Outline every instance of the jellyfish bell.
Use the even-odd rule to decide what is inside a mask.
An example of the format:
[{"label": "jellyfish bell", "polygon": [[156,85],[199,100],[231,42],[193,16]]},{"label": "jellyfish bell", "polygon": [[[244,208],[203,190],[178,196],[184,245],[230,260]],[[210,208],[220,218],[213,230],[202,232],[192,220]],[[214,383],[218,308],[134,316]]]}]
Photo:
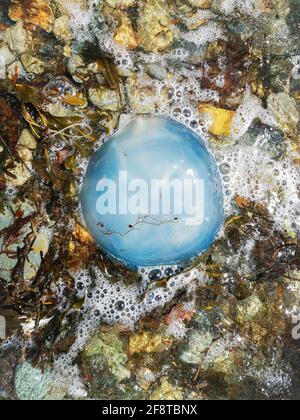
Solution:
[{"label": "jellyfish bell", "polygon": [[188,128],[170,118],[145,116],[137,118],[119,131],[98,150],[90,160],[80,196],[83,216],[88,229],[98,245],[106,255],[132,269],[143,267],[183,264],[187,263],[209,248],[213,242],[224,220],[223,192],[221,178],[212,154],[208,151],[203,140]]}]

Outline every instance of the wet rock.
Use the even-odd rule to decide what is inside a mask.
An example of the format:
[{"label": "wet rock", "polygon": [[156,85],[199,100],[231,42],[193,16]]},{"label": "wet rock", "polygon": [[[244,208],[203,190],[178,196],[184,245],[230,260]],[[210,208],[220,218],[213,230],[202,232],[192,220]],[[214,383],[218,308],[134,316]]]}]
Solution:
[{"label": "wet rock", "polygon": [[136,35],[133,29],[133,27],[129,18],[125,16],[125,18],[123,15],[122,21],[120,25],[116,31],[114,35],[114,39],[117,44],[129,50],[133,50],[137,48],[138,47],[138,43]]},{"label": "wet rock", "polygon": [[48,32],[50,32],[53,26],[54,16],[53,12],[50,6],[50,2],[47,0],[27,0],[25,4],[22,0],[12,0],[11,4],[9,8],[9,18],[16,22],[23,21],[30,24],[36,25]]},{"label": "wet rock", "polygon": [[100,109],[105,110],[113,111],[117,111],[120,110],[120,99],[118,95],[115,90],[111,89],[101,86],[97,88],[89,89],[89,97],[92,103]]},{"label": "wet rock", "polygon": [[114,112],[110,111],[110,118],[105,120],[102,123],[104,128],[105,127],[110,132],[117,128],[119,121],[119,116],[120,116],[119,112]]},{"label": "wet rock", "polygon": [[174,37],[171,27],[170,29],[171,22],[171,18],[167,10],[167,4],[161,0],[146,0],[142,6],[138,22],[138,35],[140,39],[140,45],[145,51],[152,52],[161,52],[170,48],[174,41]]},{"label": "wet rock", "polygon": [[214,337],[211,333],[207,331],[203,332],[199,332],[195,331],[197,332],[193,332],[189,339],[189,341],[186,349],[181,353],[180,358],[184,363],[190,364],[199,365],[203,357],[203,353],[212,345]]},{"label": "wet rock", "polygon": [[274,13],[270,19],[270,17],[262,16],[258,17],[255,25],[252,29],[253,43],[253,48],[261,51],[264,55],[277,56],[286,56],[286,54],[290,53],[294,50],[295,42],[294,37],[291,36],[290,28],[287,24],[285,19],[280,17]]},{"label": "wet rock", "polygon": [[245,357],[244,353],[242,350],[242,341],[237,337],[224,337],[226,338],[221,338],[213,343],[209,349],[202,366],[204,371],[212,371],[216,373],[224,374],[227,378],[234,377],[239,365],[238,361]]},{"label": "wet rock", "polygon": [[46,231],[40,230],[42,231],[38,232],[34,241],[31,252],[29,253],[28,258],[25,264],[24,271],[24,278],[27,280],[33,279],[36,275],[39,268],[41,264],[42,260],[46,255],[48,251],[49,247],[49,237]]},{"label": "wet rock", "polygon": [[286,93],[282,92],[276,94],[274,93],[269,96],[267,102],[268,106],[268,110],[273,114],[282,130],[288,134],[297,134],[297,126],[300,119],[300,115],[298,107],[296,101]]},{"label": "wet rock", "polygon": [[242,102],[236,111],[231,125],[231,133],[232,137],[236,140],[242,137],[246,133],[253,122],[258,119],[263,123],[270,126],[276,126],[276,122],[272,114],[266,109],[264,107],[261,100],[257,96],[253,95],[249,89],[247,89],[242,100]]},{"label": "wet rock", "polygon": [[47,369],[44,373],[38,368],[33,368],[31,364],[27,362],[18,365],[15,372],[15,389],[17,396],[20,400],[61,400],[65,394],[65,390],[61,388],[53,382],[53,378],[51,372]]},{"label": "wet rock", "polygon": [[188,0],[191,5],[197,7],[204,9],[208,9],[212,6],[213,0]]},{"label": "wet rock", "polygon": [[237,308],[237,318],[240,323],[244,324],[253,320],[259,313],[263,307],[263,304],[256,293],[255,293],[248,298],[238,303]]},{"label": "wet rock", "polygon": [[22,162],[15,162],[14,166],[11,170],[10,168],[10,173],[13,176],[5,175],[6,183],[9,186],[13,186],[18,187],[22,186],[30,179],[32,170],[32,165],[30,161],[26,162],[26,164]]},{"label": "wet rock", "polygon": [[24,27],[22,22],[18,22],[18,23],[6,31],[5,35],[6,39],[6,40],[11,51],[15,52],[17,54],[23,54],[26,50],[27,49],[32,37],[29,33]]},{"label": "wet rock", "polygon": [[154,383],[156,379],[156,376],[150,369],[143,367],[140,369],[139,369],[136,375],[136,379],[139,386],[146,391],[150,388],[150,386]]},{"label": "wet rock", "polygon": [[291,2],[288,0],[272,0],[272,4],[274,9],[279,17],[282,18],[286,18],[289,14],[291,11]]},{"label": "wet rock", "polygon": [[166,378],[162,378],[161,380],[161,384],[152,392],[150,396],[150,400],[183,400],[183,390],[182,388],[177,386],[173,386]]},{"label": "wet rock", "polygon": [[236,0],[230,0],[232,1],[224,0],[213,0],[212,5],[212,10],[217,13],[222,14],[228,15],[232,13],[233,13],[234,10],[236,6]]},{"label": "wet rock", "polygon": [[68,70],[72,77],[75,82],[80,84],[86,82],[89,78],[89,71],[86,65],[86,64],[81,56],[73,54],[69,59],[68,62],[67,66]]},{"label": "wet rock", "polygon": [[186,63],[195,66],[201,65],[205,59],[207,51],[207,45],[205,44],[195,47],[195,45],[193,44],[189,44],[189,49],[188,47],[189,54],[185,60]]},{"label": "wet rock", "polygon": [[25,68],[28,73],[41,74],[45,71],[46,65],[44,62],[37,57],[32,55],[28,52],[25,52],[21,57],[22,64],[23,64]]},{"label": "wet rock", "polygon": [[287,53],[292,51],[294,47],[293,40],[291,36],[289,28],[286,23],[285,19],[275,19],[271,24],[267,33],[265,48],[267,51],[274,55],[283,55]]},{"label": "wet rock", "polygon": [[[2,280],[9,281],[11,280],[11,271],[15,266],[17,262],[17,257],[13,258],[9,253],[15,253],[18,248],[22,248],[24,245],[24,238],[31,233],[31,229],[30,225],[26,224],[21,230],[18,237],[11,243],[6,245],[6,249],[8,252],[8,256],[5,252],[0,254],[0,276]],[[11,208],[5,207],[4,211],[0,218],[0,231],[11,226],[14,220],[14,213],[19,212],[25,217],[32,215],[36,210],[29,201],[24,201],[22,202],[18,200],[11,204]],[[0,239],[0,247],[4,246],[3,240],[3,236]]]},{"label": "wet rock", "polygon": [[246,134],[239,140],[248,145],[254,145],[261,150],[268,153],[274,159],[278,159],[282,157],[286,151],[286,146],[285,137],[283,132],[272,127],[259,123],[253,123],[250,127]]},{"label": "wet rock", "polygon": [[130,106],[132,109],[134,111],[142,114],[151,113],[155,111],[159,99],[157,95],[150,82],[147,86],[147,79],[145,78],[144,82],[144,86],[140,84],[140,80],[135,76],[127,79],[126,88]]},{"label": "wet rock", "polygon": [[20,77],[24,76],[26,73],[26,72],[21,62],[19,61],[15,61],[15,62],[8,66],[7,69],[7,77],[11,80],[15,80]]},{"label": "wet rock", "polygon": [[177,11],[178,9],[178,13],[179,13],[183,16],[190,16],[193,11],[193,7],[188,1],[182,0],[175,0]]},{"label": "wet rock", "polygon": [[199,104],[199,110],[200,114],[209,116],[209,132],[214,135],[219,136],[228,136],[231,132],[232,122],[236,112],[229,110],[220,108],[213,105],[207,104]]},{"label": "wet rock", "polygon": [[165,351],[171,347],[172,343],[172,339],[171,339],[160,334],[155,334],[148,332],[142,332],[131,336],[129,342],[128,351],[130,355],[144,353],[161,353]]},{"label": "wet rock", "polygon": [[293,57],[291,61],[293,66],[292,71],[292,77],[290,81],[291,85],[290,86],[290,91],[291,95],[296,99],[297,103],[298,101],[300,89],[300,56],[295,56],[297,57]]},{"label": "wet rock", "polygon": [[110,7],[119,8],[126,8],[134,6],[134,5],[136,2],[136,0],[105,0],[105,1]]},{"label": "wet rock", "polygon": [[36,144],[35,140],[29,131],[26,129],[22,131],[16,150],[21,161],[14,163],[14,167],[9,171],[13,176],[6,175],[6,179],[7,185],[20,186],[24,185],[28,181],[31,176],[32,168],[31,162],[33,158],[33,154],[32,150],[36,149]]},{"label": "wet rock", "polygon": [[10,274],[17,262],[16,259],[11,258],[4,254],[0,256],[0,271],[2,280],[3,280],[6,282],[10,282],[11,280],[11,276]]},{"label": "wet rock", "polygon": [[5,79],[6,77],[7,66],[8,66],[14,62],[16,58],[14,54],[12,53],[8,47],[4,45],[0,49],[0,79]]},{"label": "wet rock", "polygon": [[20,159],[24,162],[29,162],[33,159],[33,155],[31,150],[26,147],[22,146],[18,146],[17,148],[17,152]]},{"label": "wet rock", "polygon": [[168,72],[167,71],[162,65],[156,64],[146,64],[144,67],[146,73],[152,78],[159,80],[164,80],[166,77]]},{"label": "wet rock", "polygon": [[270,82],[273,92],[275,93],[284,91],[288,93],[289,89],[291,74],[293,67],[293,65],[290,60],[280,57],[276,57],[273,61],[270,68]]},{"label": "wet rock", "polygon": [[227,30],[235,37],[238,37],[245,42],[249,40],[253,37],[253,28],[244,21],[239,21],[238,24],[235,20],[231,21],[229,20],[226,25]]},{"label": "wet rock", "polygon": [[28,129],[24,129],[21,133],[21,135],[18,141],[19,146],[23,146],[31,150],[35,150],[37,147],[37,141]]},{"label": "wet rock", "polygon": [[80,112],[76,107],[72,107],[64,106],[63,104],[59,103],[50,103],[47,107],[47,112],[48,110],[49,114],[55,117],[63,117],[61,118],[68,117],[77,117],[80,113]]},{"label": "wet rock", "polygon": [[43,375],[41,371],[32,367],[29,363],[26,362],[22,364],[17,366],[15,374],[15,388],[17,396],[21,400],[41,400],[45,399],[48,391],[48,387],[49,375],[47,374]]},{"label": "wet rock", "polygon": [[8,227],[11,221],[13,216],[11,210],[7,208],[6,207],[1,215],[0,224],[0,230],[2,230]]},{"label": "wet rock", "polygon": [[111,372],[119,382],[131,376],[130,373],[125,367],[127,360],[127,356],[123,349],[123,344],[117,334],[111,332],[107,333],[98,332],[89,340],[83,352],[82,356],[86,364],[91,367],[93,366],[98,371],[108,367]]},{"label": "wet rock", "polygon": [[65,42],[69,42],[73,39],[73,35],[71,30],[70,27],[70,19],[67,15],[63,15],[55,20],[53,30],[53,32],[58,39],[63,41]]},{"label": "wet rock", "polygon": [[300,49],[300,43],[298,34],[299,30],[300,16],[300,5],[298,1],[299,0],[290,0],[288,3],[289,9],[289,13],[286,19],[286,20],[290,27],[294,38],[295,46],[295,50],[299,55]]}]

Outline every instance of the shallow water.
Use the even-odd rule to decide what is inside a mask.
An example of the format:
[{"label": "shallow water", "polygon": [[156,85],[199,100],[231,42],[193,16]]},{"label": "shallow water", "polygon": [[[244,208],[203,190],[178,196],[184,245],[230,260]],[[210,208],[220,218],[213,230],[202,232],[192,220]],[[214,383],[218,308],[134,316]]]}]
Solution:
[{"label": "shallow water", "polygon": [[[62,399],[71,398],[164,400],[219,399],[299,399],[299,316],[300,312],[299,257],[300,198],[299,193],[299,6],[297,1],[175,0],[168,2],[157,0],[53,0],[18,0],[0,5],[0,141],[0,399]],[[184,224],[136,227],[136,218],[105,215],[101,221],[96,209],[95,183],[106,177],[116,179],[120,169],[128,171],[130,178],[163,179],[174,162],[179,166],[174,175],[182,180],[186,173],[205,180],[207,224],[188,227]],[[140,136],[130,136],[139,121],[147,121]]]}]

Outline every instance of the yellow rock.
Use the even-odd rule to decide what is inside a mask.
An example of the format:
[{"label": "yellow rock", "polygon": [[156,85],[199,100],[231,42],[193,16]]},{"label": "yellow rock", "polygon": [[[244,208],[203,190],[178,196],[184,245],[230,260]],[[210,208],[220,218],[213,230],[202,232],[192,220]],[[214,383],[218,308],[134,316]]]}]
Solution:
[{"label": "yellow rock", "polygon": [[91,235],[87,232],[88,231],[81,226],[82,225],[76,224],[75,229],[73,234],[76,239],[80,242],[86,244],[93,244],[94,242],[93,237],[92,239]]},{"label": "yellow rock", "polygon": [[32,56],[29,52],[25,52],[21,57],[21,61],[27,72],[37,74],[41,74],[44,72],[45,68],[45,63],[38,58],[39,57]]},{"label": "yellow rock", "polygon": [[88,105],[87,99],[82,95],[78,94],[79,95],[71,95],[67,96],[64,100],[64,103],[68,105],[73,106],[84,108]]},{"label": "yellow rock", "polygon": [[17,152],[20,159],[24,162],[28,162],[32,161],[33,157],[32,151],[26,147],[22,146],[17,146]]},{"label": "yellow rock", "polygon": [[117,44],[130,50],[136,49],[138,45],[135,33],[132,27],[131,22],[125,22],[121,24],[121,25],[117,30],[114,36],[114,39]]},{"label": "yellow rock", "polygon": [[186,25],[189,30],[194,30],[198,29],[198,28],[208,22],[207,21],[206,19],[198,18],[196,15],[193,19],[193,17],[188,21]]},{"label": "yellow rock", "polygon": [[18,187],[22,186],[28,181],[31,176],[32,166],[31,162],[26,162],[26,164],[25,164],[21,162],[16,162],[13,168],[9,170],[10,174],[12,174],[12,177],[7,175],[5,175],[6,183],[8,186],[13,186]]},{"label": "yellow rock", "polygon": [[211,124],[209,128],[209,132],[214,135],[219,136],[229,136],[231,131],[231,126],[235,113],[234,111],[223,109],[210,104],[201,104],[199,107],[199,112],[202,114],[208,114],[211,120]]},{"label": "yellow rock", "polygon": [[65,15],[62,16],[55,20],[53,31],[55,35],[57,38],[66,42],[70,41],[73,39],[73,35],[70,28],[70,20],[69,16]]},{"label": "yellow rock", "polygon": [[134,335],[130,337],[129,346],[129,354],[131,355],[142,352],[149,353],[159,353],[164,351],[168,349],[172,344],[172,340],[161,336],[161,335],[148,332],[143,332]]},{"label": "yellow rock", "polygon": [[48,253],[49,247],[49,241],[47,233],[42,231],[43,232],[38,233],[36,237],[35,241],[32,248],[32,251],[38,255],[42,254],[44,256]]},{"label": "yellow rock", "polygon": [[69,45],[65,45],[64,48],[64,49],[63,53],[65,57],[70,58],[72,54],[72,51],[70,46]]},{"label": "yellow rock", "polygon": [[152,393],[150,397],[150,400],[183,400],[183,392],[182,388],[171,385],[166,378],[163,378],[159,387],[155,389]]},{"label": "yellow rock", "polygon": [[117,8],[126,8],[134,6],[136,0],[106,0],[106,2],[110,7]]},{"label": "yellow rock", "polygon": [[53,26],[54,20],[54,15],[52,10],[49,4],[48,0],[26,0],[26,2],[22,0],[12,0],[9,10],[9,16],[12,20],[17,22],[22,21],[38,26],[48,32],[51,32]]},{"label": "yellow rock", "polygon": [[89,6],[88,2],[91,0],[54,0],[55,4],[55,6],[58,10],[61,15],[67,15],[69,18],[74,19],[74,14],[84,14],[88,12],[89,10]]},{"label": "yellow rock", "polygon": [[172,20],[169,14],[166,2],[159,0],[144,0],[142,8],[141,6],[140,16],[138,20],[138,38],[141,45],[144,50],[150,52],[161,52],[166,50],[171,47],[174,41],[174,35],[171,28]]},{"label": "yellow rock", "polygon": [[103,110],[111,111],[115,111],[115,112],[119,110],[121,106],[120,99],[118,95],[114,89],[107,88],[103,86],[98,86],[97,88],[93,88],[89,89],[89,97],[91,102],[100,109]]},{"label": "yellow rock", "polygon": [[31,150],[35,150],[37,148],[37,144],[36,140],[29,130],[28,129],[24,129],[21,133],[20,137],[18,141],[18,145],[26,147]]},{"label": "yellow rock", "polygon": [[212,0],[189,0],[189,3],[194,6],[197,7],[204,9],[208,9],[211,8],[212,4]]}]

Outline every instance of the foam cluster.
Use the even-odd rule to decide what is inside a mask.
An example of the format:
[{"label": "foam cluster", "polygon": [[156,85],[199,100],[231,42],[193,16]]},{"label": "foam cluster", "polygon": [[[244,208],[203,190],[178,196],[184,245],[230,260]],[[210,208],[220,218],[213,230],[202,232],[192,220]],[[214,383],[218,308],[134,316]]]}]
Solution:
[{"label": "foam cluster", "polygon": [[300,225],[299,170],[293,163],[291,159],[287,157],[281,160],[274,160],[267,151],[262,150],[265,143],[268,140],[267,135],[262,135],[257,137],[256,141],[253,145],[237,144],[217,154],[220,170],[223,176],[225,194],[226,210],[229,215],[233,210],[232,205],[235,197],[240,196],[255,202],[263,204],[268,210],[275,222],[277,229],[290,232],[299,229]]}]

